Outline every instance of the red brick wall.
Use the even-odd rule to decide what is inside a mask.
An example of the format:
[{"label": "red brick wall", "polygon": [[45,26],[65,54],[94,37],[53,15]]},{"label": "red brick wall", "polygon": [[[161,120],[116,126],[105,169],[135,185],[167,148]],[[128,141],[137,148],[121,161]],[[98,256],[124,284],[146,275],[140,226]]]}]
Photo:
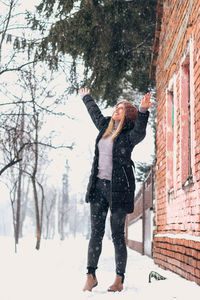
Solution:
[{"label": "red brick wall", "polygon": [[[157,173],[156,171],[157,183],[156,226],[154,241],[154,259],[156,263],[163,267],[171,270],[190,280],[192,280],[200,284],[200,257],[199,253],[200,247],[200,0],[195,0],[191,1],[167,0],[163,2],[163,12],[161,30],[159,40],[159,50],[156,65],[157,112]],[[188,116],[184,116],[182,107],[183,103],[182,69],[182,65],[189,54],[190,64],[190,80],[191,140],[191,152],[192,172],[193,180],[186,186],[182,186],[185,181],[184,176],[187,164],[185,156],[184,138],[183,131]],[[174,153],[166,152],[170,147],[167,143],[170,130],[168,122],[167,113],[169,112],[167,104],[167,94],[173,85],[174,109]],[[173,188],[169,190],[168,184],[170,173],[173,172]],[[170,158],[175,163],[169,171],[169,165]],[[175,237],[179,235],[178,239]]]},{"label": "red brick wall", "polygon": [[194,281],[200,285],[200,243],[197,241],[167,237],[155,237],[154,242],[154,259],[155,263],[178,274],[183,277],[189,280]]}]

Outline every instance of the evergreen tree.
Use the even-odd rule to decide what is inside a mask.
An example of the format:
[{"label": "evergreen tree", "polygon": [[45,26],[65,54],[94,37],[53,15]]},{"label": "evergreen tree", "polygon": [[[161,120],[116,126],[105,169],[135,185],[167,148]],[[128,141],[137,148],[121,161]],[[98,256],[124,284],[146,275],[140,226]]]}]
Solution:
[{"label": "evergreen tree", "polygon": [[[122,93],[124,86],[124,82],[128,82],[131,86],[131,88],[140,92],[146,92],[151,85],[149,77],[149,71],[152,48],[154,37],[156,4],[158,0],[134,0],[130,1],[124,0],[43,0],[37,7],[38,15],[28,17],[33,29],[39,29],[43,35],[42,41],[40,47],[37,51],[39,57],[49,62],[51,68],[57,68],[58,64],[59,58],[69,54],[72,58],[70,76],[70,92],[72,93],[85,84],[92,89],[93,96],[98,100],[100,99],[105,100],[107,105],[114,105],[119,97]],[[82,78],[78,77],[77,64],[81,60],[84,65],[84,74]]]},{"label": "evergreen tree", "polygon": [[136,181],[139,182],[144,182],[151,169],[152,164],[151,163],[147,163],[141,162],[137,161],[139,162],[135,162],[136,168]]}]

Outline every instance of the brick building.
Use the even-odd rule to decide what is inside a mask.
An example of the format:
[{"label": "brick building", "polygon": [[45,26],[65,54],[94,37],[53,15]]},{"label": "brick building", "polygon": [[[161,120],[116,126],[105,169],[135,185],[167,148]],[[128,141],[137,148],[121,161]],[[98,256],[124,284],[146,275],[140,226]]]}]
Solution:
[{"label": "brick building", "polygon": [[187,279],[200,284],[200,0],[158,0],[157,9],[157,23],[151,65],[151,77],[156,80],[157,107],[157,164],[156,168],[157,196],[155,211],[156,215],[155,220],[156,225],[154,233],[153,255],[155,263],[178,274]]}]

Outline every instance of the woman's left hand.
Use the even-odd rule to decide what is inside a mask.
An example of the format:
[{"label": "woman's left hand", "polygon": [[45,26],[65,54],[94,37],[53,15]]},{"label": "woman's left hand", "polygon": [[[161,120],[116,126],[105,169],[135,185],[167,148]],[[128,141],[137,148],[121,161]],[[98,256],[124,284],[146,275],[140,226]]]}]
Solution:
[{"label": "woman's left hand", "polygon": [[148,109],[155,103],[150,101],[151,95],[152,94],[149,93],[145,94],[146,95],[142,98],[141,102],[140,107],[145,108],[148,110]]},{"label": "woman's left hand", "polygon": [[82,89],[78,90],[79,95],[82,96],[89,94],[90,94],[90,90],[87,88],[80,88]]}]

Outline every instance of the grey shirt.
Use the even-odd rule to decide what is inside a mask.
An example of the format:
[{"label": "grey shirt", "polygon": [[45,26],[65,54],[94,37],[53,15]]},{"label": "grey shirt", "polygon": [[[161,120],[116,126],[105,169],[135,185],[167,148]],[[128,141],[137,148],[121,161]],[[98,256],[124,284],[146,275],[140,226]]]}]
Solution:
[{"label": "grey shirt", "polygon": [[[98,144],[99,154],[98,170],[98,174],[97,177],[101,179],[104,179],[111,180],[112,176],[112,152],[113,146],[112,135],[109,136],[105,138],[101,138]],[[115,132],[119,123],[120,122],[115,122],[114,127],[113,133]]]},{"label": "grey shirt", "polygon": [[105,138],[101,138],[98,144],[99,154],[98,173],[97,177],[101,179],[104,179],[111,180],[112,174],[112,154],[113,144],[112,137],[111,135]]},{"label": "grey shirt", "polygon": [[[101,179],[105,179],[110,180],[112,179],[112,166],[113,168],[112,161],[112,152],[113,146],[112,135],[109,136],[105,138],[101,138],[98,144],[99,153],[98,172],[97,177]],[[140,112],[145,113],[146,113],[147,109],[140,107],[139,110]],[[114,127],[114,129],[113,134],[115,130],[116,130],[119,123],[120,122],[115,122]]]}]

